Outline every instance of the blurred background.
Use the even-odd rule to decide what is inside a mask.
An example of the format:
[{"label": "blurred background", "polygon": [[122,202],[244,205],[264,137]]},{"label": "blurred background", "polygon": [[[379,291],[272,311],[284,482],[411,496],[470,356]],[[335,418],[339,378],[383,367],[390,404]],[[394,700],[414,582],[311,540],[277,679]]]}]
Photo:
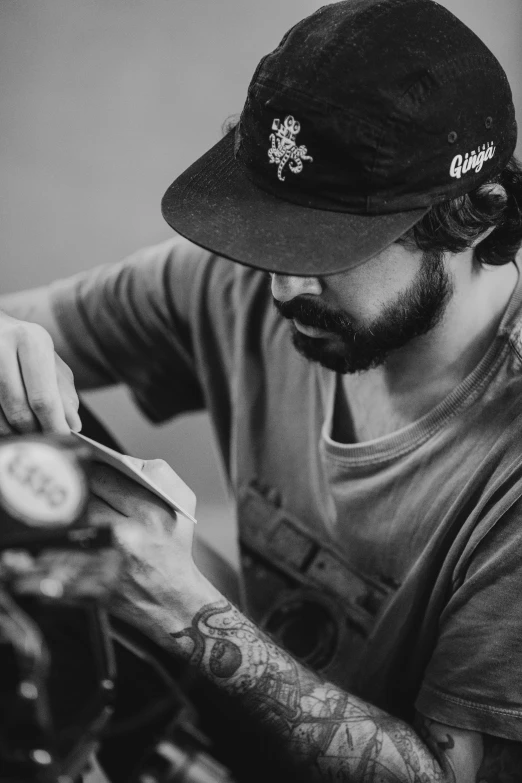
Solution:
[{"label": "blurred background", "polygon": [[[326,3],[310,0],[15,0],[0,0],[0,239],[3,292],[36,286],[99,264],[114,262],[141,246],[168,238],[172,233],[161,217],[159,206],[163,191],[178,174],[220,138],[222,121],[241,110],[250,78],[261,56],[275,47],[289,26]],[[130,453],[143,458],[164,457],[198,494],[199,533],[235,564],[236,560],[233,511],[225,492],[210,425],[204,414],[192,415],[155,428],[138,414],[122,388],[88,394],[88,401]],[[522,0],[443,0],[442,4],[466,22],[490,47],[507,71],[514,93],[520,123],[522,115]]]}]

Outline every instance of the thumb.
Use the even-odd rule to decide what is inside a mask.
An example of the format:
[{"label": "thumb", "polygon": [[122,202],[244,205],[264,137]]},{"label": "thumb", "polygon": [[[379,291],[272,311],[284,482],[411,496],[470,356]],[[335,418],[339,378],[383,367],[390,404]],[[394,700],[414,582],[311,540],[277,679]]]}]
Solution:
[{"label": "thumb", "polygon": [[190,488],[175,472],[166,461],[161,459],[147,460],[143,460],[132,457],[130,459],[134,465],[138,469],[183,508],[193,516],[195,515],[196,503],[196,497],[194,493]]}]

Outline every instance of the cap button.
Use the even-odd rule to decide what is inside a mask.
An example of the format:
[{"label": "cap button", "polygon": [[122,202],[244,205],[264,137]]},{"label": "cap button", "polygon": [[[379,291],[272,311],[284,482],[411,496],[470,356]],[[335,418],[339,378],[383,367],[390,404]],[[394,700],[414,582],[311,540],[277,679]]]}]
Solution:
[{"label": "cap button", "polygon": [[454,131],[453,131],[449,133],[448,137],[448,141],[450,144],[454,144],[457,140],[458,138],[458,134]]}]

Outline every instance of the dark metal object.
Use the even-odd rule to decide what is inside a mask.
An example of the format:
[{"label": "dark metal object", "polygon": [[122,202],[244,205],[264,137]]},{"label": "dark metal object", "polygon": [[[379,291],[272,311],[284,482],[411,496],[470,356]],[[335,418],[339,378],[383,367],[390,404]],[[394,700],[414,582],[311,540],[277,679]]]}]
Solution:
[{"label": "dark metal object", "polygon": [[[120,561],[110,527],[90,527],[88,516],[89,449],[73,438],[36,436],[0,439],[0,783],[76,783],[96,752],[111,780],[139,783],[229,783],[229,774],[210,754],[208,740],[196,728],[196,714],[184,692],[184,666],[162,661],[160,653],[132,629],[108,619],[106,601],[118,577]],[[136,681],[144,687],[141,693],[135,689]]]}]

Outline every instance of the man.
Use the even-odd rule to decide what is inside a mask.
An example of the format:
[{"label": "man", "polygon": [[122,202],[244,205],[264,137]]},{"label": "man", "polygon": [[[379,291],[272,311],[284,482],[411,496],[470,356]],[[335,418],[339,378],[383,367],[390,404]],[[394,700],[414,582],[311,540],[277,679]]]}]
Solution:
[{"label": "man", "polygon": [[[242,562],[243,613],[228,603],[194,566],[191,556],[192,528],[180,518],[175,523],[158,501],[107,473],[96,475],[96,512],[141,520],[145,532],[139,544],[122,530],[122,546],[130,551],[127,581],[118,594],[119,610],[191,664],[225,695],[265,750],[252,759],[251,780],[266,761],[295,780],[504,782],[522,780],[522,651],[520,524],[521,507],[522,351],[521,287],[514,258],[522,240],[522,176],[513,159],[516,131],[510,90],[500,65],[473,33],[432,0],[351,0],[324,8],[295,26],[256,70],[239,125],[174,183],[163,200],[164,216],[182,236],[121,263],[42,290],[5,298],[2,345],[4,430],[77,428],[75,395],[64,361],[72,368],[79,389],[122,381],[153,421],[206,406],[212,417],[229,481],[237,499]],[[164,465],[146,468],[166,487],[173,479]],[[61,359],[54,360],[48,332]]]}]

